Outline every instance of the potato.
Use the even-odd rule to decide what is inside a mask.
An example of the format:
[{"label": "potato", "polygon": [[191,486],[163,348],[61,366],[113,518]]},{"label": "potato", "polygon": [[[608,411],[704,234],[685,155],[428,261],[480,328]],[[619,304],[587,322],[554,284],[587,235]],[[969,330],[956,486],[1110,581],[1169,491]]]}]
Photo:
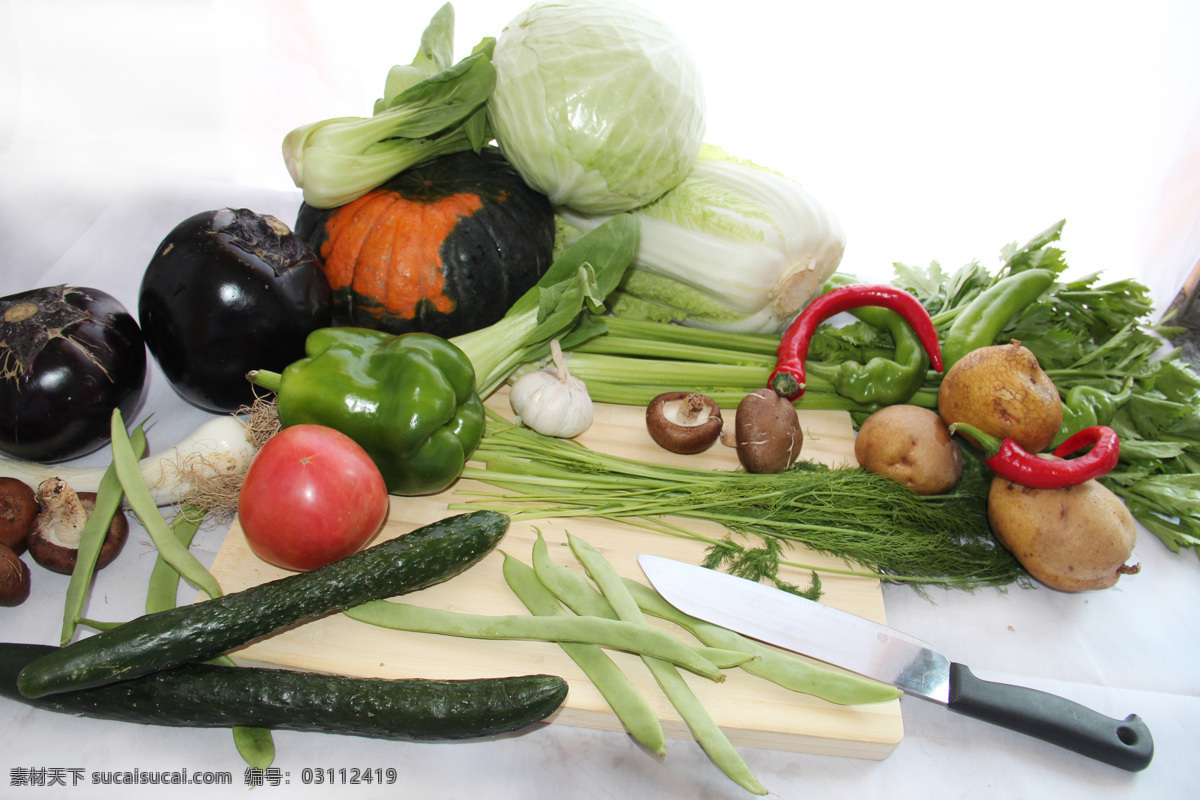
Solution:
[{"label": "potato", "polygon": [[869,471],[889,478],[922,495],[944,494],[955,487],[962,475],[962,453],[959,445],[950,434],[947,427],[938,414],[928,409],[910,405],[895,405],[886,407],[868,417],[861,426],[855,440],[855,455],[860,466]]},{"label": "potato", "polygon": [[[1043,370],[1032,352],[1017,342],[980,348],[970,352],[954,364],[944,377],[939,389],[938,410],[947,426],[957,422],[967,423],[992,436],[1012,439],[1028,452],[1037,453],[1045,449],[1058,434],[1062,420],[1062,402],[1056,386]],[[963,435],[975,446],[974,438]]]},{"label": "potato", "polygon": [[1115,585],[1122,574],[1135,574],[1139,567],[1126,565],[1136,543],[1137,531],[1134,519],[1122,500],[1094,479],[1070,488],[1032,489],[998,477],[991,484],[988,501],[988,518],[996,538],[1009,550],[1034,578],[1051,588],[1068,592],[1105,589]]}]

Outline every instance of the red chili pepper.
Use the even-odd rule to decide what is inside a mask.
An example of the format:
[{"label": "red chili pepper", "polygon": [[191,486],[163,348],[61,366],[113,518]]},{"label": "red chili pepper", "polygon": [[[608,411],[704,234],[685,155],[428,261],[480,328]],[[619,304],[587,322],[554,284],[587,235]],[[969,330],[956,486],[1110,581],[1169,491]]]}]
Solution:
[{"label": "red chili pepper", "polygon": [[1038,489],[1062,488],[1081,484],[1088,480],[1098,478],[1108,473],[1117,465],[1119,457],[1119,437],[1112,428],[1105,426],[1093,426],[1082,430],[1070,437],[1053,451],[1053,455],[1062,458],[1086,447],[1091,446],[1090,452],[1077,458],[1059,461],[1042,458],[1025,450],[1012,439],[1006,437],[1001,441],[965,423],[955,423],[950,426],[951,433],[961,432],[975,439],[987,454],[985,460],[988,465],[997,475],[1021,486]]},{"label": "red chili pepper", "polygon": [[777,350],[777,364],[767,384],[782,396],[794,401],[805,392],[805,362],[812,337],[820,324],[834,315],[855,308],[866,306],[878,306],[897,312],[912,326],[930,358],[931,365],[939,372],[943,369],[940,345],[934,325],[927,311],[911,293],[886,284],[854,284],[835,289],[814,300],[791,324],[783,336]]}]

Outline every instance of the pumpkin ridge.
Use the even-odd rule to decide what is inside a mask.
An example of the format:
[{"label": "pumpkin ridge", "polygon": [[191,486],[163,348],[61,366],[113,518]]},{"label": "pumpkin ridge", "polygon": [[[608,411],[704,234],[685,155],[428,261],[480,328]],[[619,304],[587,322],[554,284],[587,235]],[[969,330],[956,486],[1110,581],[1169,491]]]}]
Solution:
[{"label": "pumpkin ridge", "polygon": [[[387,264],[387,286],[373,296],[383,298],[379,314],[389,313],[413,320],[420,312],[422,303],[430,304],[430,312],[448,314],[454,310],[455,302],[445,294],[445,274],[440,247],[461,219],[472,216],[482,205],[482,200],[473,193],[458,193],[432,203],[419,203],[399,196],[397,203],[404,206],[402,213],[390,213],[389,218],[401,220],[393,234],[406,236],[405,246],[397,251],[393,248],[393,256]],[[385,270],[375,269],[382,274]]]},{"label": "pumpkin ridge", "polygon": [[319,209],[303,203],[295,226],[327,265],[333,292],[334,323],[340,325],[358,325],[397,334],[420,330],[448,338],[492,323],[547,270],[552,260],[555,229],[553,211],[547,198],[528,187],[495,147],[476,153],[466,152],[445,156],[397,175],[365,197],[336,209]]},{"label": "pumpkin ridge", "polygon": [[382,297],[388,285],[387,270],[390,258],[392,236],[379,235],[380,230],[390,231],[396,227],[396,208],[406,202],[399,194],[392,192],[381,192],[378,206],[381,209],[371,230],[371,235],[365,236],[359,247],[355,260],[351,287],[353,295],[362,298],[375,298]]},{"label": "pumpkin ridge", "polygon": [[320,249],[320,254],[331,289],[337,291],[353,285],[361,250],[370,232],[390,206],[388,191],[369,194],[335,210],[326,226],[327,236]]}]

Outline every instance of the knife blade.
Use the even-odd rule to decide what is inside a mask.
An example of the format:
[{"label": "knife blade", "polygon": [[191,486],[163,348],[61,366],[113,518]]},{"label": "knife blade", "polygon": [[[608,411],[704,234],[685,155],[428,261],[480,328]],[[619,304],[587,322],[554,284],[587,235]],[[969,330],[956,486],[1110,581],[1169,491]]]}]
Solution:
[{"label": "knife blade", "polygon": [[923,641],[870,620],[766,585],[711,569],[644,553],[638,559],[643,572],[661,596],[682,612],[758,640],[820,660],[900,688],[904,692],[948,707],[952,711],[1013,730],[1131,772],[1146,769],[1153,757],[1153,739],[1145,722],[1134,713],[1119,721],[1062,697],[1029,688],[977,679],[967,666],[953,661]]}]

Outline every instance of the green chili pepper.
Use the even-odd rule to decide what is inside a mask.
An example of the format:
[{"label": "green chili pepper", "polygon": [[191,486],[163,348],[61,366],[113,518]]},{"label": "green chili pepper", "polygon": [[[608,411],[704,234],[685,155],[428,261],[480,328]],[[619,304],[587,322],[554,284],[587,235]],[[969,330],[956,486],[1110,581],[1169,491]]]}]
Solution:
[{"label": "green chili pepper", "polygon": [[1032,303],[1053,285],[1056,276],[1053,272],[1043,269],[1029,269],[1005,277],[977,296],[953,321],[943,340],[942,347],[944,365],[947,370],[967,353],[979,348],[993,345],[1009,321],[1017,314]]},{"label": "green chili pepper", "polygon": [[318,424],[339,430],[362,446],[380,469],[390,492],[403,495],[433,494],[448,487],[458,477],[466,461],[481,439],[484,423],[483,405],[475,390],[475,373],[471,362],[462,350],[443,338],[424,333],[393,335],[361,328],[326,328],[313,331],[306,340],[306,357],[288,366],[281,374],[258,370],[248,376],[255,384],[276,392],[278,413],[281,425]]},{"label": "green chili pepper", "polygon": [[870,325],[889,330],[895,343],[895,358],[873,357],[865,364],[849,361],[841,363],[833,380],[834,387],[839,394],[860,403],[868,404],[893,405],[907,402],[925,381],[930,364],[929,358],[920,339],[912,326],[896,312],[881,307],[870,306],[854,309],[850,313]]},{"label": "green chili pepper", "polygon": [[1067,393],[1063,401],[1063,418],[1059,431],[1051,446],[1057,446],[1074,434],[1084,429],[1098,425],[1107,426],[1111,423],[1117,408],[1131,396],[1133,381],[1131,376],[1125,382],[1120,392],[1114,395],[1098,387],[1083,385],[1072,387]]}]

